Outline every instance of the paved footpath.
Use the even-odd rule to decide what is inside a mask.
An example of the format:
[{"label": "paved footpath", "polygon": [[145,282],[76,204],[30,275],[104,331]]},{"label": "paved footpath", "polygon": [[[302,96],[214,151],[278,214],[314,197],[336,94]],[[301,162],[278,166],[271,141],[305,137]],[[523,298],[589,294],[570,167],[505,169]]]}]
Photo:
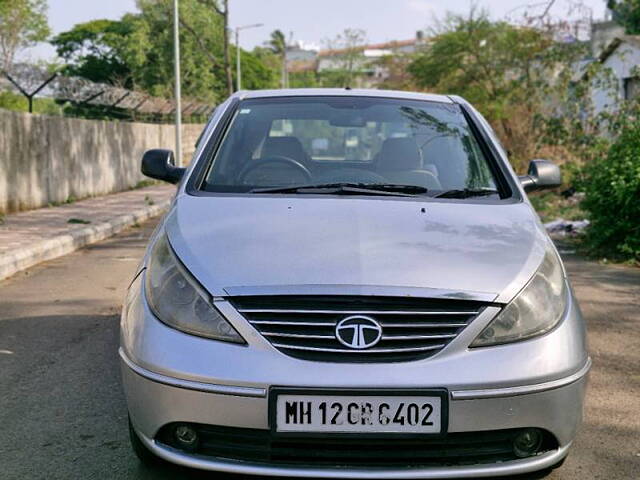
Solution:
[{"label": "paved footpath", "polygon": [[125,228],[160,214],[167,208],[176,188],[169,185],[160,185],[83,200],[59,206],[39,209],[8,215],[0,224],[0,280],[43,261],[52,259],[69,253],[83,246],[109,237]]},{"label": "paved footpath", "polygon": [[[109,239],[83,248],[69,255],[35,266],[0,283],[0,480],[44,479],[189,480],[221,479],[232,480],[245,478],[199,472],[167,466],[151,469],[141,467],[129,449],[126,407],[120,381],[117,350],[120,307],[125,291],[157,219],[124,231]],[[585,421],[565,466],[548,476],[546,480],[638,480],[640,462],[640,269],[607,266],[585,261],[561,249],[588,327],[593,366],[585,409]],[[538,475],[518,478],[539,479]]]}]

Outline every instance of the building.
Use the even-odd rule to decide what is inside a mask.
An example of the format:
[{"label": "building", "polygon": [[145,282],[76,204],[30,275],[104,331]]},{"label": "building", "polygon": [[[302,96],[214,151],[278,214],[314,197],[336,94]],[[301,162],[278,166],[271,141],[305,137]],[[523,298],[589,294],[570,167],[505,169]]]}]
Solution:
[{"label": "building", "polygon": [[621,102],[640,98],[640,35],[621,35],[610,40],[601,51],[595,60],[602,65],[603,71],[595,78],[591,79],[593,87],[592,100],[595,113],[600,113],[606,111],[617,111]]},{"label": "building", "polygon": [[388,78],[389,73],[380,61],[383,57],[409,55],[414,53],[426,43],[421,31],[413,39],[387,42],[383,43],[363,45],[352,48],[323,50],[318,53],[316,70],[319,74],[335,71],[343,71],[349,69],[353,72],[355,82],[354,87],[371,88]]},{"label": "building", "polygon": [[286,52],[287,73],[314,72],[317,70],[317,62],[319,49],[312,45],[306,45],[301,42],[296,43],[296,44],[288,46]]},{"label": "building", "polygon": [[598,56],[614,39],[621,37],[625,35],[625,30],[623,26],[611,20],[607,21],[601,22],[594,22],[591,27],[591,35],[590,39],[591,43],[591,53],[594,58]]},{"label": "building", "polygon": [[426,44],[423,33],[419,31],[414,39],[387,42],[375,44],[359,45],[352,48],[320,50],[313,46],[305,45],[301,43],[289,46],[286,53],[287,73],[294,73],[313,72],[320,75],[349,70],[353,73],[354,87],[373,88],[390,76],[386,67],[382,64],[381,59],[388,56],[395,56],[410,55]]}]

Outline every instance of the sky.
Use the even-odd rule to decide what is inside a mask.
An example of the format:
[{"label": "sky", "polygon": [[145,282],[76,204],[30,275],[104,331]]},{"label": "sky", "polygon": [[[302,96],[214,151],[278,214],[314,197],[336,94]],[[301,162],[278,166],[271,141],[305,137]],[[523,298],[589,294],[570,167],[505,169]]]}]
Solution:
[{"label": "sky", "polygon": [[[250,49],[262,44],[273,30],[280,28],[288,37],[292,31],[294,40],[322,46],[325,40],[334,37],[346,28],[357,28],[365,30],[370,43],[414,38],[416,30],[424,29],[433,24],[434,18],[440,18],[448,11],[464,13],[469,10],[471,0],[230,0],[230,27],[259,23],[264,23],[263,27],[242,31],[240,41],[241,47]],[[136,0],[48,0],[50,24],[54,34],[70,29],[74,24],[100,18],[118,19],[123,13],[136,11]],[[543,2],[543,0],[477,0],[478,4],[488,9],[494,18],[502,18],[515,7]],[[55,58],[55,51],[45,43],[22,54],[24,60],[49,59]],[[605,0],[581,0],[593,13],[593,19],[603,18],[605,10]],[[566,16],[569,5],[578,0],[557,0],[552,12],[561,19]]]}]

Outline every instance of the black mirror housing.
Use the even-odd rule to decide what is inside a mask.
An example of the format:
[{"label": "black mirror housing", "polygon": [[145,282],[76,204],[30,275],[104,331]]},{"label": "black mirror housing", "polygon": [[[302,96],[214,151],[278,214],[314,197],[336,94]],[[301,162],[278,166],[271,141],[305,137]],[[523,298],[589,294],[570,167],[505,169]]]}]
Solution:
[{"label": "black mirror housing", "polygon": [[162,149],[152,149],[145,152],[142,159],[141,170],[145,176],[175,184],[179,183],[186,171],[186,168],[175,167],[175,157],[173,151]]},{"label": "black mirror housing", "polygon": [[562,184],[562,176],[559,167],[549,160],[539,159],[535,159],[530,162],[527,175],[521,176],[519,178],[521,184],[526,192],[553,188],[558,187]]}]

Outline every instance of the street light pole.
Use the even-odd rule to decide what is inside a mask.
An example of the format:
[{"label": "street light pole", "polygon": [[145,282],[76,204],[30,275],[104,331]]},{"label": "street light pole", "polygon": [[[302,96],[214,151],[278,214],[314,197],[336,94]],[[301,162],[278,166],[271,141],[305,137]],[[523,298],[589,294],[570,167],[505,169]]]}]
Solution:
[{"label": "street light pole", "polygon": [[174,97],[175,95],[175,139],[176,161],[177,166],[182,166],[183,161],[182,154],[182,120],[181,116],[182,112],[181,103],[181,86],[180,51],[179,28],[179,15],[178,0],[174,0],[174,66],[175,88]]},{"label": "street light pole", "polygon": [[242,83],[241,78],[242,74],[241,69],[241,51],[239,43],[239,31],[252,28],[262,27],[264,24],[260,23],[256,24],[241,26],[235,28],[236,55],[236,80],[237,90],[240,91],[242,87]]}]

